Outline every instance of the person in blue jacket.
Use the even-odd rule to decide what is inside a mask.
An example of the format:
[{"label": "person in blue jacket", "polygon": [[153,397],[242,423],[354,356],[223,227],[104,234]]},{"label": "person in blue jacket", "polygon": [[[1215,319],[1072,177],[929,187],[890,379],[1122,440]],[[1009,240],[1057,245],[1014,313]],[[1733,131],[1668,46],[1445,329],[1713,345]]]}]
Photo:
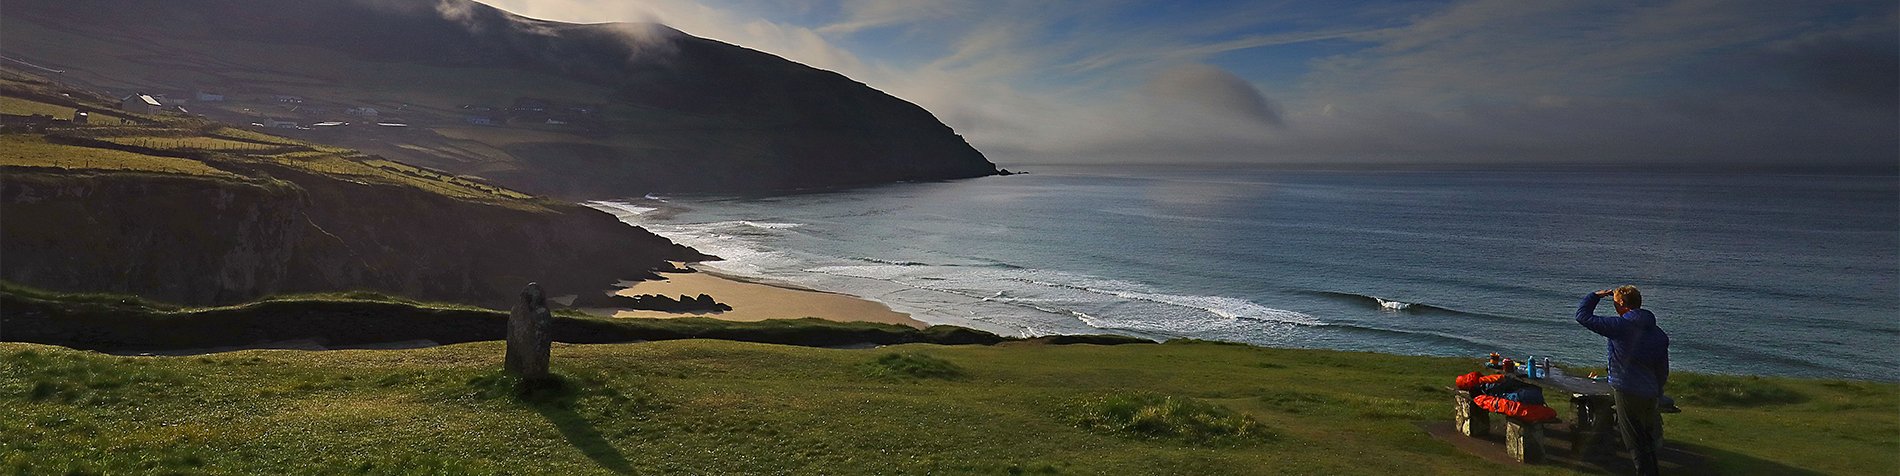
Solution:
[{"label": "person in blue jacket", "polygon": [[[1635,286],[1625,285],[1612,290],[1597,291],[1585,296],[1579,306],[1576,316],[1577,323],[1608,339],[1608,373],[1621,435],[1630,449],[1639,475],[1658,474],[1657,457],[1662,429],[1660,399],[1668,377],[1668,356],[1669,336],[1656,323],[1655,314],[1642,308],[1642,296]],[[1596,306],[1605,296],[1612,297],[1618,316],[1594,316]]]}]

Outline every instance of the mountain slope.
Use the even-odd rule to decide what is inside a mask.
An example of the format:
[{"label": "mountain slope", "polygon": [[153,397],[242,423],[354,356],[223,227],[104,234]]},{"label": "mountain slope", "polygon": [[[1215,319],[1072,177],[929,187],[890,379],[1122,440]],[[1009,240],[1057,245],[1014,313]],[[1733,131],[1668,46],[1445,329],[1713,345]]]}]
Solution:
[{"label": "mountain slope", "polygon": [[583,206],[535,198],[469,178],[418,168],[353,151],[239,130],[201,119],[124,114],[105,110],[109,100],[8,75],[0,78],[0,91],[7,99],[0,113],[35,105],[35,110],[94,110],[90,125],[56,125],[37,131],[0,128],[0,279],[63,292],[116,292],[172,303],[203,305],[229,304],[274,294],[368,290],[423,299],[507,308],[525,283],[536,280],[556,295],[599,296],[620,280],[649,278],[669,260],[700,260],[708,257]]},{"label": "mountain slope", "polygon": [[[268,116],[301,121],[351,121],[353,125],[299,133],[301,137],[344,145],[410,163],[483,176],[525,191],[577,199],[637,195],[652,191],[748,191],[974,177],[997,173],[995,166],[927,111],[837,74],[657,25],[627,24],[576,25],[528,19],[465,0],[185,0],[158,2],[66,0],[10,2],[0,20],[0,53],[62,72],[62,80],[119,92],[164,92],[176,99],[214,90],[226,101],[193,103],[193,112],[240,123]],[[378,110],[375,120],[346,112],[363,106]],[[407,124],[402,130],[368,125],[377,121]]]}]

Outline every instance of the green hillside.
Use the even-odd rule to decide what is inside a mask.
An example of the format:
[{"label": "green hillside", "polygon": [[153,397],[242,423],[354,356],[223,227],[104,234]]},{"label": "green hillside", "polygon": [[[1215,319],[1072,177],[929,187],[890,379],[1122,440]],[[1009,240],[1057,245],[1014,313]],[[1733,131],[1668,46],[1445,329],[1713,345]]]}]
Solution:
[{"label": "green hillside", "polygon": [[1,135],[0,166],[20,168],[23,172],[41,168],[62,171],[139,171],[225,179],[266,175],[272,170],[285,167],[341,179],[357,180],[416,188],[449,197],[530,210],[548,211],[532,196],[472,179],[393,162],[351,150],[236,128],[206,119],[175,115],[122,113],[111,98],[60,88],[38,77],[11,72],[0,74],[0,104],[14,113],[46,113],[51,110],[65,111],[53,117],[70,120],[76,108],[119,116],[91,124],[58,126],[46,131],[15,131]]},{"label": "green hillside", "polygon": [[[184,0],[158,3],[70,0],[11,5],[0,23],[8,35],[0,54],[60,70],[63,82],[120,93],[161,93],[201,114],[238,125],[276,117],[307,124],[330,120],[350,124],[284,134],[344,146],[403,162],[488,178],[522,191],[566,198],[611,198],[657,191],[754,191],[975,177],[998,173],[996,166],[926,110],[842,76],[741,47],[695,37],[658,24],[577,25],[523,18],[471,1],[398,0],[378,2],[278,0]],[[469,13],[456,19],[444,18],[437,9],[455,7]],[[221,100],[194,101],[198,92],[215,92]]]},{"label": "green hillside", "polygon": [[[0,420],[0,468],[17,473],[396,474],[826,473],[831,474],[1569,474],[1560,467],[1503,465],[1471,456],[1426,435],[1414,422],[1449,419],[1451,401],[1440,388],[1474,363],[1470,360],[1189,343],[1115,346],[1010,344],[994,346],[907,345],[875,349],[843,350],[699,340],[635,344],[555,345],[553,365],[561,383],[523,389],[498,372],[503,345],[490,342],[401,351],[249,351],[194,357],[115,357],[29,344],[0,344],[0,410],[15,417]],[[1893,384],[1703,376],[1674,387],[1688,410],[1667,417],[1670,445],[1710,457],[1697,474],[1890,474],[1896,463]],[[1691,389],[1727,392],[1792,392],[1799,399],[1775,403],[1724,402]]]},{"label": "green hillside", "polygon": [[594,295],[625,279],[648,279],[669,260],[695,260],[707,257],[584,206],[528,195],[476,177],[411,165],[352,149],[276,135],[282,129],[235,125],[183,114],[126,112],[109,96],[0,68],[0,96],[11,117],[51,110],[88,111],[92,119],[81,125],[54,113],[57,122],[0,126],[0,208],[1,279],[67,292],[113,292],[194,305],[237,303],[273,294],[368,290],[430,300],[501,306],[527,282],[537,281],[571,295]]},{"label": "green hillside", "polygon": [[[1420,424],[1450,425],[1452,377],[1477,368],[1478,358],[1436,358],[1185,341],[1156,345],[1108,335],[1019,340],[948,326],[919,329],[892,325],[801,320],[745,322],[558,317],[553,327],[555,381],[526,385],[501,373],[503,313],[465,306],[423,303],[366,293],[290,296],[219,308],[176,307],[126,296],[62,294],[0,285],[0,326],[7,338],[121,351],[229,345],[232,339],[308,337],[343,346],[416,339],[464,343],[412,350],[244,351],[181,357],[121,357],[36,344],[0,344],[0,413],[17,417],[0,419],[0,471],[24,474],[531,474],[690,473],[965,474],[1564,474],[1592,467],[1506,464],[1475,456],[1422,431]],[[1707,375],[1678,372],[1668,387],[1686,411],[1665,416],[1670,452],[1667,469],[1685,474],[1887,474],[1900,464],[1899,385],[1867,382]]]}]

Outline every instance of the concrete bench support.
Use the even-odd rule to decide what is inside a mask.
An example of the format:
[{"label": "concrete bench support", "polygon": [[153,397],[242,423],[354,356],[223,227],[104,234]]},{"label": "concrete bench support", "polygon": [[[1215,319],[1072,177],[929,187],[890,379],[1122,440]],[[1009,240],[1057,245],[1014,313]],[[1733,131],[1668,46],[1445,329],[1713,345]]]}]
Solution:
[{"label": "concrete bench support", "polygon": [[1454,423],[1458,430],[1466,436],[1478,437],[1488,435],[1490,431],[1489,411],[1473,403],[1471,392],[1459,390],[1454,392]]},{"label": "concrete bench support", "polygon": [[1543,423],[1526,421],[1513,418],[1506,418],[1505,427],[1505,441],[1507,452],[1512,458],[1519,462],[1532,464],[1541,462],[1545,459],[1546,453],[1545,429]]},{"label": "concrete bench support", "polygon": [[1579,453],[1601,452],[1606,450],[1615,451],[1601,444],[1613,439],[1616,431],[1616,416],[1614,412],[1612,400],[1606,396],[1573,395],[1571,402],[1573,420],[1571,427],[1572,448]]}]

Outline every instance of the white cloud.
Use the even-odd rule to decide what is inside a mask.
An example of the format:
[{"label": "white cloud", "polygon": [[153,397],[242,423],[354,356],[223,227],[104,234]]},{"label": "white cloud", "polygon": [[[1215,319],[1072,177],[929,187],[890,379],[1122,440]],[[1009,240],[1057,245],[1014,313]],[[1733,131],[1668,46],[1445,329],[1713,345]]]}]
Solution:
[{"label": "white cloud", "polygon": [[[1812,55],[1817,47],[1794,47],[1788,42],[1844,27],[1820,3],[1746,0],[1675,0],[1641,3],[1492,0],[1468,0],[1432,7],[1404,4],[1369,7],[1363,12],[1297,10],[1293,4],[1251,5],[1164,22],[1116,17],[1115,11],[1135,0],[1093,2],[1086,6],[1038,0],[837,0],[826,8],[800,4],[799,12],[836,12],[801,25],[689,0],[488,0],[498,7],[531,17],[570,21],[658,21],[695,35],[754,48],[852,77],[931,110],[998,163],[1197,160],[1216,161],[1363,161],[1606,160],[1611,159],[1768,161],[1843,144],[1828,160],[1866,160],[1894,143],[1892,99],[1883,108],[1843,102],[1816,105],[1809,87],[1706,75],[1739,51],[1768,49]],[[1345,42],[1359,47],[1305,64],[1269,66],[1297,71],[1302,79],[1270,90],[1207,64],[1235,52],[1318,41]],[[1833,5],[1880,11],[1871,18],[1845,22],[1862,38],[1895,37],[1892,5],[1829,1]],[[910,56],[861,57],[842,45],[872,33],[906,42]],[[1890,82],[1827,77],[1841,89],[1876,90]],[[1812,67],[1811,75],[1861,74],[1824,68]]]}]

